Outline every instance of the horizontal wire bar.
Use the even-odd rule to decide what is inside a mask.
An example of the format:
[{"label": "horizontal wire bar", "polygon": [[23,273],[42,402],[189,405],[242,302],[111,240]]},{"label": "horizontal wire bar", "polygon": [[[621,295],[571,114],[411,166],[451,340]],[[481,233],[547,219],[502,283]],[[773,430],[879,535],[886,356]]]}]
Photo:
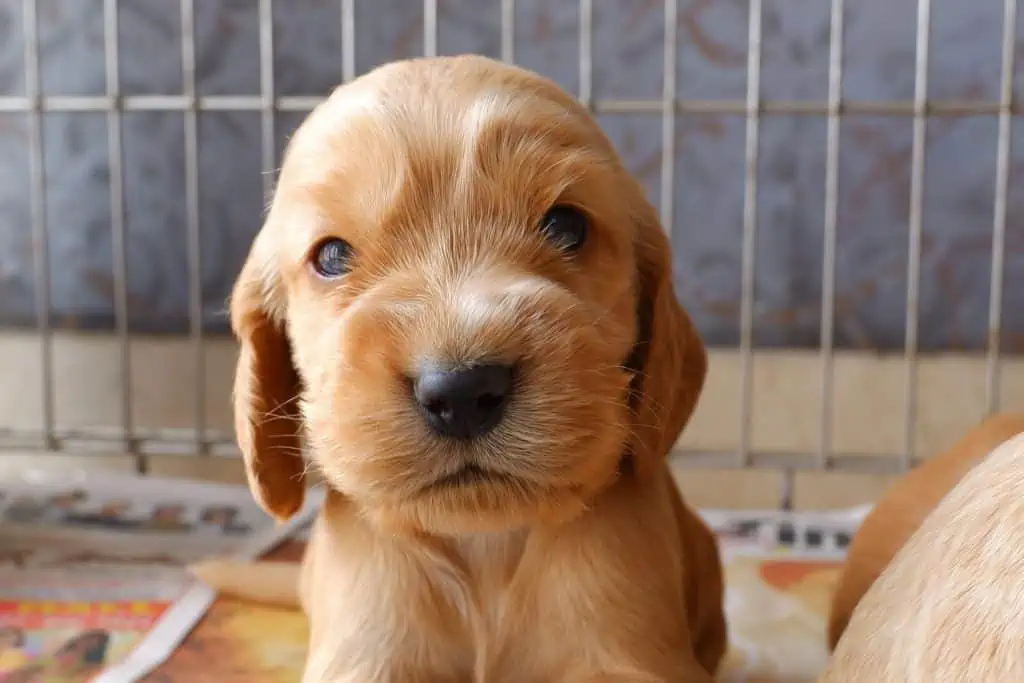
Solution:
[{"label": "horizontal wire bar", "polygon": [[[58,451],[75,450],[67,448],[67,444],[96,444],[105,445],[113,449],[122,448],[127,435],[125,430],[113,427],[81,427],[77,428],[56,428],[53,433],[55,448],[44,447],[44,433],[40,430],[29,430],[4,428],[0,430],[0,449],[16,447],[34,450],[54,450]],[[131,439],[144,451],[144,444],[165,444],[173,450],[188,448],[190,453],[195,453],[196,438],[194,428],[153,428],[137,427],[131,433]],[[214,445],[220,443],[235,443],[232,432],[209,429],[205,433],[204,443]]]},{"label": "horizontal wire bar", "polygon": [[[259,112],[269,109],[265,99],[257,95],[206,96],[193,98],[183,95],[147,95],[118,97],[98,95],[94,96],[50,96],[35,98],[19,96],[0,96],[0,113],[57,112],[106,112],[119,110],[129,112],[189,111],[193,109],[200,111]],[[753,111],[761,115],[825,116],[834,110],[838,115],[914,116],[916,109],[913,101],[847,101],[833,106],[827,101],[763,100]],[[926,102],[923,111],[927,116],[962,116],[1005,115],[1018,116],[1024,113],[1024,104],[1014,102],[1008,107],[1003,103],[992,101],[945,100]],[[666,108],[662,99],[606,99],[593,102],[593,111],[606,114],[643,114],[662,115]],[[675,100],[676,114],[725,114],[746,115],[751,110],[744,100]],[[308,112],[324,100],[323,96],[305,96],[285,96],[274,98],[269,108],[282,112]]]},{"label": "horizontal wire bar", "polygon": [[[736,451],[714,451],[674,449],[669,454],[670,460],[688,469],[750,470],[761,471],[775,471],[785,474],[796,472],[837,472],[848,474],[896,475],[904,472],[900,454],[882,454],[832,453],[828,470],[821,469],[818,453],[795,453],[751,450],[746,453],[745,462],[741,462]],[[919,459],[915,464],[924,461]]]},{"label": "horizontal wire bar", "polygon": [[[43,431],[0,430],[0,450],[7,452],[19,451],[56,455],[107,455],[134,458],[137,454],[195,456],[195,429],[149,429],[138,427],[132,434],[137,451],[133,453],[123,452],[125,433],[117,429],[87,428],[55,430],[53,434],[53,447],[46,447]],[[755,450],[749,452],[746,467],[739,465],[736,451],[674,448],[669,456],[676,464],[695,469],[756,469],[781,471],[790,470],[807,472],[822,471],[817,453],[782,452]],[[901,453],[883,454],[869,454],[836,452],[831,455],[829,471],[851,473],[896,474],[902,471]],[[239,453],[232,434],[209,429],[204,440],[210,455],[224,457],[238,457]]]}]

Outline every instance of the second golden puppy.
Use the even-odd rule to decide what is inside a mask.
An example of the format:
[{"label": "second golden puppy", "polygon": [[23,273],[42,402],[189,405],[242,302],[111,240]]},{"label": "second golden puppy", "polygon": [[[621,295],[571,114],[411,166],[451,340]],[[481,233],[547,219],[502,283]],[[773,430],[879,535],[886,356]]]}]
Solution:
[{"label": "second golden puppy", "polygon": [[1024,680],[1024,603],[1024,466],[1024,432],[999,444],[975,463],[925,517],[861,598],[818,683],[1018,683]]},{"label": "second golden puppy", "polygon": [[829,649],[834,649],[862,597],[890,563],[892,559],[944,497],[958,484],[965,474],[987,457],[993,449],[1011,437],[1024,431],[1024,413],[1003,413],[991,416],[970,430],[948,450],[922,463],[895,482],[875,505],[856,533],[850,546],[831,604],[827,634]]},{"label": "second golden puppy", "polygon": [[706,372],[706,352],[673,291],[668,243],[652,207],[590,115],[572,97],[538,75],[479,56],[392,62],[338,89],[302,125],[287,148],[274,201],[237,283],[231,304],[232,325],[242,344],[236,383],[237,433],[254,493],[270,514],[287,519],[302,503],[306,467],[319,469],[330,489],[305,558],[299,594],[312,626],[305,682],[697,683],[711,681],[726,646],[719,554],[711,532],[681,500],[664,459],[696,405]]}]

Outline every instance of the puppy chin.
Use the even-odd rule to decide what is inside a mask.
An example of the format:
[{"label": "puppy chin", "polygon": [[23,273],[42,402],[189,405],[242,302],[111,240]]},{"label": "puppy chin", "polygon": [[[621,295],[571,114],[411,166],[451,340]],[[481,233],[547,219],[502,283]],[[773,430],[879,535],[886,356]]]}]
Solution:
[{"label": "puppy chin", "polygon": [[390,531],[420,532],[450,536],[485,533],[501,533],[528,527],[563,525],[584,512],[597,493],[611,485],[617,478],[622,449],[622,437],[617,430],[607,430],[606,434],[596,435],[594,442],[585,446],[590,456],[585,474],[551,481],[530,481],[503,472],[488,476],[486,471],[465,476],[466,481],[444,481],[428,484],[415,494],[364,506],[364,514],[373,524]]},{"label": "puppy chin", "polygon": [[389,533],[424,533],[450,535],[500,532],[541,525],[548,526],[566,523],[585,510],[594,498],[616,481],[628,434],[628,409],[621,400],[611,398],[583,401],[572,425],[563,422],[562,429],[513,427],[501,438],[469,445],[453,443],[431,435],[414,420],[395,419],[387,429],[339,429],[335,420],[332,438],[311,443],[318,467],[332,488],[347,497],[371,524]]},{"label": "puppy chin", "polygon": [[586,508],[585,498],[573,489],[528,491],[514,489],[498,484],[475,484],[462,490],[431,495],[423,498],[403,501],[394,506],[384,506],[367,510],[367,517],[379,527],[394,532],[420,532],[444,536],[503,533],[529,527],[558,525],[570,521]]}]

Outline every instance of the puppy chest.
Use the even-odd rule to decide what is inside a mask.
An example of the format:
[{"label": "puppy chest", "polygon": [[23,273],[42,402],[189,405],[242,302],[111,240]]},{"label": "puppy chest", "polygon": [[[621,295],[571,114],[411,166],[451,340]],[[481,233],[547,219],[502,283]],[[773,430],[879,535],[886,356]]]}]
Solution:
[{"label": "puppy chest", "polygon": [[538,635],[554,626],[537,601],[541,596],[532,573],[523,567],[523,548],[514,542],[484,538],[460,542],[453,549],[455,562],[444,572],[431,578],[434,588],[444,595],[452,615],[456,614],[466,639],[464,653],[473,672],[473,683],[490,683],[519,682],[532,680],[530,672],[541,660],[550,661],[552,653],[538,643]]},{"label": "puppy chest", "polygon": [[447,555],[449,561],[429,578],[447,597],[454,612],[458,614],[473,637],[474,644],[484,646],[493,639],[503,636],[522,621],[524,614],[523,594],[526,582],[519,572],[523,555],[523,548],[520,539],[503,535],[498,537],[481,536],[453,541]]}]

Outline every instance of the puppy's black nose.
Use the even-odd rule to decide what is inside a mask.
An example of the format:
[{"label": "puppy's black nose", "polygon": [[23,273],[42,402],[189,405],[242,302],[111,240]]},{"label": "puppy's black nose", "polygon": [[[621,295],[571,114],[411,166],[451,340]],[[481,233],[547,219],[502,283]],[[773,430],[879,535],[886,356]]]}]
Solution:
[{"label": "puppy's black nose", "polygon": [[499,364],[486,364],[464,368],[444,370],[438,369],[426,369],[414,382],[414,395],[432,428],[443,436],[461,439],[471,439],[481,436],[491,430],[500,422],[513,387],[513,370],[511,366]]}]

